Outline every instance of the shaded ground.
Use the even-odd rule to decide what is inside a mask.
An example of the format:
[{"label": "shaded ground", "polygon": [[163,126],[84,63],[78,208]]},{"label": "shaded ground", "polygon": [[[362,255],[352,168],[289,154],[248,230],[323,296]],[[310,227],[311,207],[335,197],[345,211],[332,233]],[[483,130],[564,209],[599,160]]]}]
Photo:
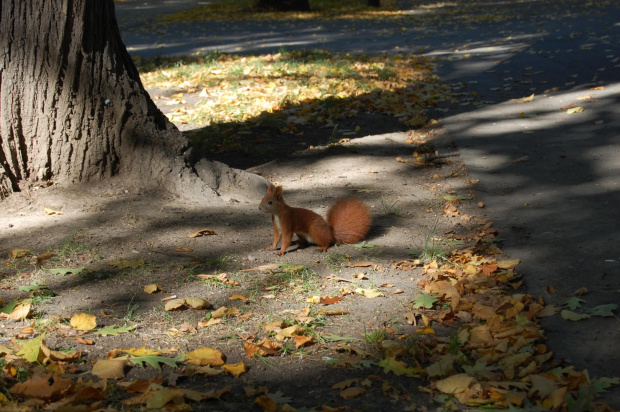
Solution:
[{"label": "shaded ground", "polygon": [[[590,289],[587,306],[618,302],[618,249],[614,246],[617,196],[617,89],[612,84],[618,49],[617,27],[611,18],[601,31],[576,27],[568,38],[582,40],[572,50],[586,51],[586,62],[602,57],[596,76],[572,85],[569,78],[581,70],[570,56],[549,70],[525,57],[564,47],[567,38],[545,34],[582,21],[573,12],[562,8],[533,14],[538,29],[516,37],[525,18],[480,19],[475,27],[467,27],[467,51],[456,50],[452,28],[463,28],[475,20],[438,27],[428,24],[418,35],[398,29],[377,37],[366,23],[363,27],[374,41],[357,48],[338,22],[325,22],[325,33],[338,26],[337,34],[315,45],[326,47],[336,44],[371,51],[371,46],[388,51],[387,44],[447,57],[440,71],[461,97],[442,120],[446,127],[411,134],[383,117],[361,115],[350,124],[365,124],[366,137],[293,155],[301,145],[296,140],[277,154],[280,159],[269,163],[223,154],[219,159],[254,171],[283,184],[288,203],[323,213],[334,199],[354,192],[371,206],[375,220],[368,240],[375,248],[334,247],[325,256],[312,247],[278,257],[262,249],[271,242],[269,217],[258,215],[257,204],[231,203],[208,209],[184,203],[161,192],[119,181],[67,191],[60,187],[37,188],[4,201],[0,217],[3,301],[24,295],[16,287],[44,281],[56,296],[38,304],[39,328],[49,326],[48,347],[86,349],[88,361],[104,358],[109,349],[149,346],[187,351],[208,345],[224,351],[230,364],[244,360],[250,371],[239,378],[194,376],[163,366],[166,383],[205,390],[232,384],[235,389],[220,403],[204,404],[207,410],[251,409],[256,396],[245,396],[243,386],[266,385],[279,403],[290,402],[294,407],[349,406],[363,410],[421,410],[432,403],[418,388],[427,382],[386,373],[373,361],[382,351],[371,336],[382,333],[409,343],[417,328],[405,318],[425,276],[418,264],[410,269],[395,264],[409,257],[411,249],[424,250],[429,240],[447,247],[445,233],[482,224],[489,213],[505,229],[501,246],[512,258],[520,258],[528,292],[558,304],[582,285]],[[313,328],[320,334],[339,337],[276,357],[246,360],[241,337],[260,331],[272,320],[291,320],[312,295],[333,296],[348,283],[365,288],[378,288],[387,296],[373,299],[351,294],[335,307],[349,311],[346,315],[326,316]],[[556,316],[547,321],[550,349],[559,353],[553,364],[564,367],[563,359],[569,359],[595,377],[618,375],[618,318],[595,318],[571,324]],[[95,313],[101,325],[139,325],[135,332],[113,336],[93,336],[94,346],[77,345],[56,323],[45,323],[56,316],[68,317],[82,311]],[[248,319],[226,318],[222,324],[194,331],[198,321],[205,318],[205,310],[165,311],[160,298],[171,295],[203,297],[216,307],[237,307]],[[348,378],[376,376],[386,379],[398,391],[387,397],[375,383],[364,396],[345,401],[331,385]],[[409,158],[415,149],[430,140],[439,154],[453,154],[453,140],[461,147],[465,163],[451,155],[445,164],[423,167],[395,161],[396,157]],[[240,42],[244,37],[212,23],[203,28],[222,46],[247,48],[268,42],[255,36],[252,42],[234,46],[218,29]],[[269,263],[288,263],[309,268],[302,273],[239,271]],[[30,249],[35,256],[51,250],[56,256],[37,267],[35,259],[12,260],[9,253],[15,248]],[[333,131],[308,128],[303,147],[329,142]],[[573,103],[599,115],[572,122],[562,107]],[[467,197],[458,206],[461,217],[444,214],[445,194]],[[127,378],[152,378],[159,374],[154,368],[131,367]],[[54,275],[46,267],[85,267],[81,274]],[[196,274],[225,274],[240,285],[199,278]],[[165,293],[150,296],[141,289],[148,283],[160,283]],[[25,324],[2,321],[4,336],[11,336]],[[357,351],[336,346],[345,342],[373,355],[365,364]],[[111,266],[120,259],[145,262],[132,269]],[[483,209],[469,179],[480,178],[479,189],[487,206]],[[188,239],[187,235],[207,227],[218,235]],[[593,26],[606,15],[594,7],[588,11]],[[370,261],[377,267],[347,267],[347,257],[351,262]],[[299,37],[286,31],[281,44],[293,45]],[[616,388],[605,399],[620,408]],[[250,298],[247,303],[228,299],[235,292]],[[64,211],[62,215],[45,215],[43,207]],[[127,35],[126,42],[137,51],[140,42]],[[532,103],[508,102],[536,94]],[[537,43],[541,38],[556,38],[558,44]],[[506,16],[496,10],[478,16]],[[329,366],[338,360],[355,366]],[[257,29],[243,25],[250,38]],[[490,30],[501,31],[490,43]],[[565,66],[567,79],[557,79]],[[577,98],[594,93],[585,103]],[[558,291],[549,297],[547,285]],[[479,216],[468,222],[461,215]],[[352,282],[329,279],[330,274]],[[119,3],[119,10],[133,3]],[[557,85],[561,90],[544,93]],[[361,280],[352,277],[365,271]]]}]

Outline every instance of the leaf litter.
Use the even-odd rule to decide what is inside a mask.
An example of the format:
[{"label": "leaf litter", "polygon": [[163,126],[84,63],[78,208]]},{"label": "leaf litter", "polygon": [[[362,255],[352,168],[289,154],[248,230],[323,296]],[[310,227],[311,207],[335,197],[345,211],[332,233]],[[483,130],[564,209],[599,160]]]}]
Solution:
[{"label": "leaf litter", "polygon": [[[123,325],[97,325],[105,319],[81,312],[31,328],[30,335],[21,340],[7,328],[0,349],[2,368],[0,379],[7,391],[0,392],[0,404],[3,408],[74,409],[84,404],[91,409],[114,407],[184,410],[203,400],[226,400],[234,388],[218,380],[203,391],[184,389],[173,380],[164,385],[164,377],[171,380],[172,374],[210,378],[227,373],[236,380],[265,371],[251,361],[277,364],[279,359],[291,359],[318,353],[333,367],[362,371],[363,377],[351,378],[326,387],[347,402],[379,392],[386,399],[411,402],[411,393],[392,383],[394,377],[409,379],[438,403],[453,409],[474,407],[561,410],[583,404],[609,411],[605,405],[596,403],[595,395],[620,382],[620,377],[590,378],[587,372],[555,360],[546,347],[539,319],[545,316],[554,316],[560,310],[520,291],[521,277],[516,270],[519,260],[497,260],[501,252],[496,245],[497,232],[487,220],[469,218],[468,231],[457,236],[468,245],[430,262],[408,259],[392,264],[404,273],[423,272],[415,277],[417,295],[409,299],[405,313],[397,313],[407,325],[415,325],[414,332],[400,332],[387,322],[376,332],[365,334],[366,341],[373,340],[377,345],[353,346],[363,338],[334,334],[328,327],[327,316],[340,317],[359,310],[351,293],[335,301],[327,292],[328,286],[303,285],[299,269],[287,274],[280,265],[271,263],[247,269],[261,276],[282,275],[282,279],[268,287],[275,299],[298,303],[302,307],[287,313],[271,305],[269,314],[257,314],[243,306],[257,299],[258,294],[247,294],[242,275],[221,273],[193,276],[200,281],[219,280],[218,288],[236,287],[240,296],[250,295],[249,300],[239,299],[235,312],[224,306],[206,313],[206,299],[196,305],[192,298],[179,299],[180,307],[196,309],[179,313],[189,318],[194,311],[212,319],[231,318],[236,326],[250,320],[264,326],[266,319],[279,318],[270,328],[256,327],[253,333],[240,332],[226,337],[228,349],[243,347],[246,360],[237,357],[231,364],[221,350],[204,346],[118,349],[110,359],[92,359],[83,352],[69,349],[62,335],[87,341],[136,333],[136,326],[128,318]],[[317,82],[310,91],[298,91],[296,105],[307,108],[291,112],[276,123],[283,133],[299,133],[299,125],[309,122],[333,127],[338,119],[366,109],[394,115],[409,125],[423,125],[428,121],[418,113],[446,98],[444,88],[434,79],[423,86],[427,78],[414,76],[411,67],[430,73],[432,68],[427,61],[401,56],[391,60],[346,61],[358,72],[346,73],[332,63],[347,56],[323,54],[325,61],[315,65],[308,56],[295,55],[311,80],[329,84],[331,75],[343,84],[342,89],[320,89]],[[197,59],[189,63],[208,66],[209,59],[216,59],[220,68],[211,68],[207,79],[192,75],[185,79],[169,67],[160,73],[170,81],[145,75],[145,82],[167,88],[182,86],[182,93],[196,91],[219,118],[207,118],[196,107],[169,114],[174,121],[214,124],[231,120],[245,122],[245,129],[231,131],[240,134],[264,120],[265,113],[284,112],[290,107],[283,96],[296,89],[286,82],[287,65],[272,69],[282,56],[273,55],[254,59],[222,55]],[[249,382],[244,388],[245,395],[263,410],[294,410],[295,399]],[[209,78],[224,85],[223,90],[246,87],[229,79],[246,77],[255,82],[254,74],[270,80],[258,80],[259,90],[251,96],[259,110],[254,112],[239,96],[220,94],[209,88]],[[593,316],[611,317],[618,308],[613,304],[584,308],[585,300],[574,297],[567,301],[561,315],[571,319]],[[3,319],[9,322],[32,320],[31,301],[35,296],[10,302],[2,308]],[[148,263],[143,259],[118,259],[109,264],[117,270],[143,270]],[[373,290],[373,300],[396,299],[362,278],[360,300]],[[445,218],[460,222],[465,217],[456,197],[444,205]],[[16,274],[25,273],[17,261],[32,255],[29,249],[14,249],[6,263],[6,268],[21,268]],[[372,99],[366,106],[351,105],[347,98],[361,90]],[[350,84],[356,73],[378,78],[366,88]],[[236,61],[250,69],[241,76],[226,74],[229,61]],[[414,84],[413,93],[405,92],[402,83],[391,90],[385,83],[403,76],[406,84]],[[155,372],[150,378],[125,380],[137,367]],[[84,270],[56,272],[73,277],[89,275]],[[29,294],[41,290],[40,285],[34,283],[20,291]],[[342,410],[322,404],[317,398],[314,406],[325,410]],[[324,102],[337,102],[341,107],[334,112]],[[50,350],[46,342],[53,339],[58,350]],[[342,305],[328,312],[321,305]],[[215,234],[206,229],[192,237]],[[230,105],[237,105],[243,109],[230,113]],[[581,106],[564,109],[578,114]],[[275,102],[266,100],[266,96],[278,96]],[[142,60],[143,70],[151,62]],[[374,269],[385,272],[388,265]],[[43,258],[37,264],[49,264]]]}]

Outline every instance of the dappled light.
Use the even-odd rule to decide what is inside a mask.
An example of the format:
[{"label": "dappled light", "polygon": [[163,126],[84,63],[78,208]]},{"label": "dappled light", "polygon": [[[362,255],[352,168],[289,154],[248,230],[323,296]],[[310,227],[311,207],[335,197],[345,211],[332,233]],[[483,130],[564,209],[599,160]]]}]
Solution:
[{"label": "dappled light", "polygon": [[[614,1],[384,1],[380,9],[367,8],[367,1],[311,1],[312,13],[257,13],[246,0],[156,2],[115,1],[123,37],[152,101],[193,144],[169,154],[178,163],[161,165],[166,173],[203,177],[211,188],[251,175],[261,184],[243,192],[218,191],[213,202],[184,197],[186,180],[172,195],[161,182],[119,176],[85,185],[69,185],[51,180],[32,183],[1,202],[0,241],[0,408],[69,409],[280,411],[406,410],[411,411],[488,409],[612,411],[620,406],[617,346],[620,263],[617,247],[620,162],[620,82],[620,34]],[[318,246],[297,242],[273,250],[273,234],[305,213],[271,217],[272,205],[284,200],[267,191],[267,181],[283,185],[287,204],[324,215],[337,199],[354,196],[368,206],[373,219],[360,241],[354,244],[331,243],[323,254]],[[143,141],[132,154],[136,163],[158,147],[144,136],[132,137]],[[244,169],[244,176],[222,166],[210,174],[203,169],[206,158]]]}]

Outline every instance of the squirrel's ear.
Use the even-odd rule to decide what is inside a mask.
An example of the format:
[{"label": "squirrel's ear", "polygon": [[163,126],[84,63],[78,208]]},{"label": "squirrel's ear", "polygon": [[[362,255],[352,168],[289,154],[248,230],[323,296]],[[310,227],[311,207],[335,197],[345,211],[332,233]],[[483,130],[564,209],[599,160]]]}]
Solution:
[{"label": "squirrel's ear", "polygon": [[282,194],[282,186],[278,186],[276,187],[275,188],[275,193],[277,196],[281,196]]},{"label": "squirrel's ear", "polygon": [[268,193],[275,193],[276,187],[271,183],[270,183],[267,190]]}]

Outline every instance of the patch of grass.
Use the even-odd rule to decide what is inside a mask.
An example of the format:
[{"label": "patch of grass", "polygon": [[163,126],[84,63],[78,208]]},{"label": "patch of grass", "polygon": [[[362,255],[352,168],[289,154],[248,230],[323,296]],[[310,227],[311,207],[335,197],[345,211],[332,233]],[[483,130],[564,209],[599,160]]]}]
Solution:
[{"label": "patch of grass", "polygon": [[279,53],[251,56],[231,55],[215,53],[199,57],[180,57],[145,59],[135,58],[145,87],[178,91],[182,93],[199,93],[200,100],[190,106],[181,103],[186,96],[172,97],[183,105],[166,114],[171,121],[188,123],[205,129],[188,135],[192,143],[210,152],[241,151],[252,153],[261,140],[242,143],[244,136],[260,131],[267,136],[274,131],[285,134],[298,134],[301,125],[314,124],[337,131],[336,124],[339,119],[355,116],[359,111],[392,115],[405,125],[416,127],[426,124],[425,110],[449,95],[449,88],[439,82],[433,71],[431,59],[416,55],[357,56],[315,50],[311,51],[283,51]]},{"label": "patch of grass", "polygon": [[382,195],[380,201],[385,214],[399,217],[402,216],[403,212],[398,203],[399,203],[398,199],[394,196]]},{"label": "patch of grass", "polygon": [[384,329],[382,329],[376,330],[378,331],[363,334],[364,337],[367,343],[374,344],[379,344],[383,341],[391,338],[388,332]]},{"label": "patch of grass", "polygon": [[97,251],[86,246],[86,241],[88,240],[88,236],[84,230],[79,230],[67,236],[63,241],[56,249],[50,250],[48,252],[53,253],[55,257],[52,257],[51,262],[56,264],[65,263],[67,260],[75,258],[77,256],[81,256],[87,259],[92,259],[98,256]]},{"label": "patch of grass", "polygon": [[413,249],[409,252],[425,261],[442,260],[447,260],[446,256],[448,252],[447,246],[448,246],[446,239],[436,234],[438,222],[436,219],[433,225],[424,238],[424,244],[420,250]]},{"label": "patch of grass", "polygon": [[396,9],[394,0],[381,0],[381,8],[369,7],[367,0],[309,0],[311,12],[281,12],[261,11],[256,8],[256,0],[220,0],[159,18],[159,22],[175,22],[217,20],[275,20],[343,18],[348,19],[361,18],[396,17],[404,15]]},{"label": "patch of grass", "polygon": [[281,292],[290,291],[300,298],[304,298],[306,295],[318,293],[319,290],[320,280],[314,271],[304,266],[284,266],[281,272],[272,273],[269,277],[265,279],[265,283],[261,287],[272,292]]},{"label": "patch of grass", "polygon": [[325,259],[326,263],[330,269],[334,271],[346,266],[348,263],[349,256],[345,254],[339,253],[331,253],[326,255]]},{"label": "patch of grass", "polygon": [[228,267],[230,262],[236,259],[236,256],[232,254],[224,254],[207,258],[201,261],[197,264],[189,268],[188,273],[189,276],[195,276],[195,275],[207,272],[215,272],[224,270]]},{"label": "patch of grass", "polygon": [[137,310],[139,306],[139,305],[133,303],[134,298],[133,295],[130,301],[127,306],[126,314],[123,318],[124,321],[128,323],[134,322],[139,319],[140,316],[135,315]]}]

